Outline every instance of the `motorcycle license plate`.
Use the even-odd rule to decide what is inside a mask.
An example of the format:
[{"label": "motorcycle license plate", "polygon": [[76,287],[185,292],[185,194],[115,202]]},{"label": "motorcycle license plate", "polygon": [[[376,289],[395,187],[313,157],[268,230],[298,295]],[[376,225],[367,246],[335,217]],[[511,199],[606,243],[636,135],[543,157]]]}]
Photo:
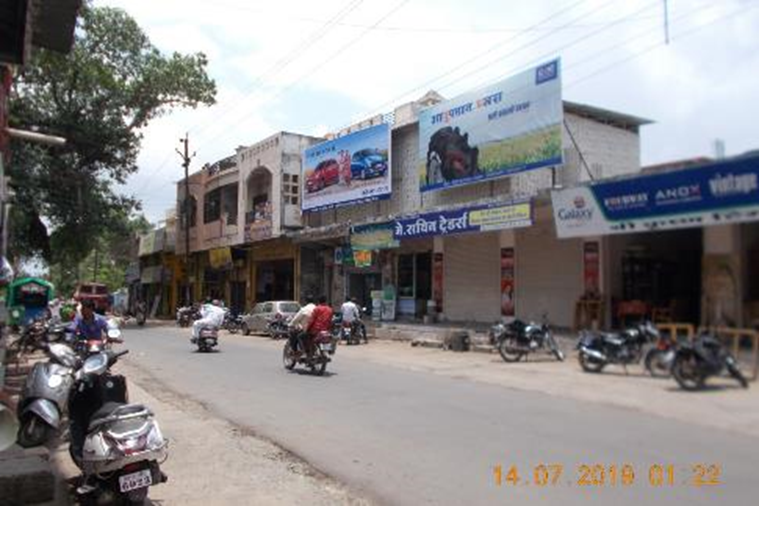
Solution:
[{"label": "motorcycle license plate", "polygon": [[152,478],[150,470],[143,470],[137,472],[121,476],[119,478],[120,491],[124,493],[153,485],[152,484]]}]

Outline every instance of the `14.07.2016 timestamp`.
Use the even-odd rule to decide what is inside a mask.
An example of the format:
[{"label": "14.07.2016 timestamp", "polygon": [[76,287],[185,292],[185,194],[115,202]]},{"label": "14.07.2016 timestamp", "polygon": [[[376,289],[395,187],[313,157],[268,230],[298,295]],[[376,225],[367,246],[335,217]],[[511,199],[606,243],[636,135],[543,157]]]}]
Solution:
[{"label": "14.07.2016 timestamp", "polygon": [[493,469],[493,477],[496,486],[534,486],[541,487],[567,485],[583,487],[625,487],[640,484],[652,487],[662,487],[684,485],[696,487],[717,486],[721,484],[722,467],[717,464],[695,464],[682,468],[677,468],[671,464],[653,464],[646,467],[636,467],[631,464],[580,464],[566,475],[563,463],[551,463],[549,464],[539,464],[532,467],[522,468],[512,465],[507,468],[497,464]]}]

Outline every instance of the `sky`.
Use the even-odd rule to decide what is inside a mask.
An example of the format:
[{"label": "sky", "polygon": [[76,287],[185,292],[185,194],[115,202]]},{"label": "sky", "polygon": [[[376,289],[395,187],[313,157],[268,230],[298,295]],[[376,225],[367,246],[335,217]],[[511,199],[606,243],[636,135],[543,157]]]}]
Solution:
[{"label": "sky", "polygon": [[238,146],[249,145],[281,130],[320,136],[419,98],[430,88],[449,98],[497,81],[558,55],[563,61],[563,99],[614,110],[652,120],[641,132],[641,165],[714,154],[714,139],[724,140],[728,156],[759,147],[756,125],[759,115],[759,0],[668,0],[669,43],[665,43],[664,0],[543,0],[531,3],[512,0],[281,0],[274,2],[234,0],[95,0],[95,5],[125,8],[162,52],[205,53],[209,59],[208,71],[219,87],[216,106],[175,111],[146,127],[138,170],[121,190],[141,198],[148,219],[158,222],[175,203],[177,181],[183,175],[178,154],[179,138],[189,131],[191,151],[195,151],[191,171],[233,154]]}]

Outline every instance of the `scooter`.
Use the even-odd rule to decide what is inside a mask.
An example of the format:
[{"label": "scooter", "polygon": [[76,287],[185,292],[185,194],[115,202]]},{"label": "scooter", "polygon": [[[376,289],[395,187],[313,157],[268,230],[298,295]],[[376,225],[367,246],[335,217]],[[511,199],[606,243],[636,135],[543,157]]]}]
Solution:
[{"label": "scooter", "polygon": [[197,341],[198,351],[207,353],[212,351],[213,348],[218,346],[218,328],[215,326],[205,326],[200,329]]},{"label": "scooter", "polygon": [[138,505],[144,503],[150,486],[168,481],[168,477],[162,472],[160,466],[168,457],[168,442],[164,439],[152,412],[143,405],[127,403],[127,391],[125,378],[111,374],[110,369],[127,351],[116,353],[110,349],[88,356],[76,373],[75,384],[69,401],[70,431],[71,436],[70,451],[72,458],[83,474],[82,482],[75,492],[83,503],[107,504],[118,503]]},{"label": "scooter", "polygon": [[[283,363],[285,368],[290,371],[294,370],[297,364],[302,364],[306,366],[316,375],[323,375],[326,371],[327,364],[331,362],[331,358],[336,352],[337,341],[330,332],[323,331],[313,338],[312,351],[312,355],[308,355],[300,338],[301,331],[294,329],[290,329],[290,337],[286,340],[283,351]],[[298,344],[294,349],[292,343]]]},{"label": "scooter", "polygon": [[75,375],[81,364],[81,359],[70,346],[63,344],[52,344],[46,351],[49,360],[36,363],[27,377],[26,382],[21,394],[17,410],[19,423],[17,442],[21,447],[28,448],[42,445],[48,442],[61,428],[62,420],[66,414],[70,393],[75,381]]}]

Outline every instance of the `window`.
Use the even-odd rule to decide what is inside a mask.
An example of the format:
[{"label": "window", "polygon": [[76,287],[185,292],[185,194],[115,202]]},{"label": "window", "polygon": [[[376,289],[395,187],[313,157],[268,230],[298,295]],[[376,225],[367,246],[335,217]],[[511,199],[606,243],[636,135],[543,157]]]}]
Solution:
[{"label": "window", "polygon": [[283,186],[282,191],[285,204],[298,205],[299,203],[299,174],[283,174]]},{"label": "window", "polygon": [[221,189],[218,188],[206,194],[204,204],[204,223],[207,224],[219,220],[221,216]]},{"label": "window", "polygon": [[228,185],[222,188],[222,212],[227,215],[226,225],[234,225],[237,223],[238,211],[238,184],[231,184],[233,185]]}]

